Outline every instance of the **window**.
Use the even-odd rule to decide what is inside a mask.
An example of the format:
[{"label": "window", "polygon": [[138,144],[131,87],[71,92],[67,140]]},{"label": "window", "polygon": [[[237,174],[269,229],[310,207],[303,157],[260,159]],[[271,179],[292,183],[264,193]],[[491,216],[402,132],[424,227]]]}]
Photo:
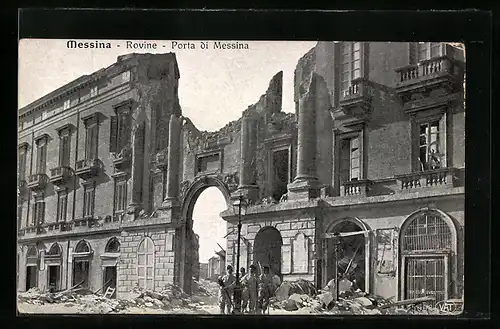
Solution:
[{"label": "window", "polygon": [[352,80],[356,79],[361,77],[361,42],[344,42],[340,44],[341,67],[340,75],[341,85],[341,91],[343,92],[349,89],[351,85]]},{"label": "window", "polygon": [[110,118],[110,152],[120,152],[129,143],[131,131],[131,118],[128,106],[125,108],[117,110],[117,115]]},{"label": "window", "polygon": [[440,145],[441,143],[441,138],[445,137],[440,135],[440,121],[438,120],[428,122],[419,124],[419,154],[420,170],[427,170],[438,169],[442,167],[442,157]]},{"label": "window", "polygon": [[80,240],[82,241],[79,241],[75,248],[75,253],[88,253],[91,251],[90,246],[88,242],[84,240]]},{"label": "window", "polygon": [[450,281],[448,272],[449,268],[448,264],[450,252],[454,250],[454,240],[451,228],[440,215],[430,212],[425,212],[410,220],[409,224],[402,230],[402,241],[401,248],[403,256],[403,284],[404,299],[416,298],[430,295],[436,297],[436,302],[447,299],[452,282]]},{"label": "window", "polygon": [[360,136],[354,136],[356,137],[346,138],[342,139],[340,144],[340,179],[342,183],[349,181],[361,179],[361,157],[360,140]]},{"label": "window", "polygon": [[40,174],[44,174],[46,171],[46,166],[47,146],[47,139],[45,136],[44,138],[40,138],[37,142],[37,160],[36,173]]},{"label": "window", "polygon": [[58,243],[53,243],[47,254],[47,255],[52,256],[60,256],[62,255],[61,248]]},{"label": "window", "polygon": [[22,222],[22,218],[23,214],[22,213],[23,207],[22,203],[18,203],[17,212],[17,218],[18,222],[17,225],[18,229],[21,229]]},{"label": "window", "polygon": [[94,97],[97,96],[98,92],[98,88],[99,87],[95,86],[93,88],[92,86],[90,93],[90,97]]},{"label": "window", "polygon": [[70,108],[70,99],[66,99],[63,104],[63,110],[65,110],[69,108]]},{"label": "window", "polygon": [[418,47],[417,45],[418,51],[418,55],[417,57],[419,62],[423,60],[425,60],[441,56],[442,52],[441,47],[442,47],[441,43],[437,42],[419,42]]},{"label": "window", "polygon": [[60,138],[59,159],[59,163],[60,167],[68,167],[70,163],[70,133],[68,129],[65,129],[60,132]]},{"label": "window", "polygon": [[26,163],[27,147],[28,146],[24,145],[19,148],[18,160],[18,164],[19,180],[21,181],[25,181]]},{"label": "window", "polygon": [[95,190],[95,187],[92,185],[88,185],[84,187],[84,193],[83,218],[92,217],[93,217],[94,213]]},{"label": "window", "polygon": [[64,191],[59,191],[58,194],[58,199],[57,214],[56,221],[58,222],[62,222],[66,221],[67,213],[67,193],[64,189]]},{"label": "window", "polygon": [[117,238],[111,238],[108,242],[105,248],[105,252],[115,253],[120,252],[120,244]]},{"label": "window", "polygon": [[127,181],[124,177],[115,181],[115,192],[114,196],[115,209],[115,213],[120,213],[124,212],[126,207],[127,193]]},{"label": "window", "polygon": [[45,202],[41,198],[39,199],[35,199],[35,202],[33,206],[33,220],[32,225],[35,226],[40,225],[44,223],[45,206]]},{"label": "window", "polygon": [[272,185],[272,195],[275,200],[279,201],[283,194],[287,193],[287,185],[290,179],[289,176],[289,152],[288,148],[283,150],[277,150],[272,152],[272,172],[273,176]]},{"label": "window", "polygon": [[98,126],[97,122],[92,122],[87,125],[86,130],[86,141],[85,158],[88,160],[92,160],[97,159],[98,143]]},{"label": "window", "polygon": [[145,237],[138,247],[138,264],[137,268],[138,274],[138,282],[139,288],[153,289],[154,283],[154,244],[150,237]]}]

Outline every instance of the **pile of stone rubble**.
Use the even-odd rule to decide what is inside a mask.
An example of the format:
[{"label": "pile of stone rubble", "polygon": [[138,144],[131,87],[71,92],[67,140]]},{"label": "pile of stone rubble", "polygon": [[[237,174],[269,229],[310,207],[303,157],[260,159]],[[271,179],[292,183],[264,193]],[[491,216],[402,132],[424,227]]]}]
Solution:
[{"label": "pile of stone rubble", "polygon": [[208,296],[212,295],[213,287],[208,287],[211,283],[194,281],[196,294],[192,296],[187,295],[182,289],[175,285],[171,284],[159,291],[153,291],[144,289],[134,288],[129,295],[129,299],[111,299],[84,289],[71,289],[57,293],[43,292],[37,288],[33,288],[26,292],[18,293],[18,300],[23,303],[42,305],[48,303],[59,303],[65,306],[76,306],[80,309],[82,313],[106,313],[119,312],[127,308],[132,307],[170,310],[178,308],[196,308],[201,306],[205,303],[200,300],[199,295]]},{"label": "pile of stone rubble", "polygon": [[275,296],[271,300],[271,307],[275,309],[283,309],[287,311],[295,311],[299,310],[314,314],[318,313],[325,314],[348,315],[354,314],[359,315],[407,314],[444,314],[439,309],[429,306],[428,303],[433,301],[433,297],[425,297],[397,302],[364,292],[358,289],[354,292],[352,289],[340,290],[338,300],[335,300],[336,291],[335,286],[330,283],[327,287],[317,292],[314,289],[304,288],[313,286],[312,283],[307,284],[296,282],[285,282],[276,290]]}]

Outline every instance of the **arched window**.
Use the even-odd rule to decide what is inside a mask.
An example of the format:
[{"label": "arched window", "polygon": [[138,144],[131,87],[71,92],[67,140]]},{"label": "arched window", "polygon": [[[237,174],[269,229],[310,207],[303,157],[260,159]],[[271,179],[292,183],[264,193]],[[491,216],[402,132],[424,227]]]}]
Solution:
[{"label": "arched window", "polygon": [[34,257],[38,257],[38,252],[36,247],[35,246],[31,246],[28,250],[27,255],[28,258]]},{"label": "arched window", "polygon": [[154,244],[152,239],[146,236],[139,245],[137,253],[138,255],[138,268],[137,266],[138,274],[138,283],[140,288],[153,289],[154,285],[154,265],[155,261],[154,256]]},{"label": "arched window", "polygon": [[117,238],[113,238],[108,241],[108,242],[105,249],[105,252],[115,253],[120,252],[120,244]]},{"label": "arched window", "polygon": [[77,245],[75,249],[75,252],[78,253],[86,253],[90,252],[90,247],[87,241],[83,240],[81,240]]},{"label": "arched window", "polygon": [[441,216],[435,213],[423,213],[411,221],[406,228],[403,235],[402,247],[403,251],[410,252],[438,250],[452,250],[452,234],[449,226],[441,217]]},{"label": "arched window", "polygon": [[49,256],[60,256],[61,254],[61,249],[58,243],[54,243],[49,250],[47,254]]},{"label": "arched window", "polygon": [[450,266],[453,255],[452,251],[456,251],[456,246],[455,227],[450,225],[443,217],[440,213],[433,211],[424,211],[408,219],[408,223],[403,226],[401,234],[402,272],[402,283],[401,290],[403,299],[408,299],[429,296],[434,296],[437,302],[448,299],[452,293],[452,286],[453,282],[448,278],[453,277],[452,272],[457,270]]}]

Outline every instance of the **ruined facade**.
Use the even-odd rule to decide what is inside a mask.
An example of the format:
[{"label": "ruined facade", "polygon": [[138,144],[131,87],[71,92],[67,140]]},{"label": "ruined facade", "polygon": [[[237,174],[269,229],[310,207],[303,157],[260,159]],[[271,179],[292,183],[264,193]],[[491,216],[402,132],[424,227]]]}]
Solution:
[{"label": "ruined facade", "polygon": [[[189,250],[196,244],[192,216],[194,205],[201,192],[211,185],[220,188],[229,208],[220,215],[228,222],[226,263],[236,265],[237,235],[237,217],[231,205],[235,196],[244,195],[250,204],[243,219],[240,258],[240,266],[248,267],[251,263],[267,265],[284,280],[307,279],[322,287],[338,274],[345,274],[362,289],[385,297],[410,298],[432,293],[440,300],[460,296],[463,289],[463,253],[465,142],[465,112],[463,100],[464,58],[458,50],[443,43],[320,42],[300,59],[295,72],[295,112],[287,113],[282,110],[282,72],[276,74],[259,100],[244,110],[241,117],[216,132],[199,131],[189,119],[182,116],[177,97],[178,70],[173,55],[132,55],[121,58],[117,64],[51,94],[20,111],[20,154],[26,154],[25,163],[29,163],[27,188],[21,179],[19,234],[19,288],[23,290],[34,284],[41,286],[48,284],[52,266],[61,266],[60,285],[69,287],[79,282],[81,273],[90,273],[86,282],[95,289],[106,283],[107,267],[115,267],[118,296],[137,284],[156,289],[168,282],[176,282],[190,292],[196,255]],[[49,153],[48,161],[62,159],[64,134],[57,133],[67,122],[72,123],[69,164],[48,177],[37,159]],[[114,78],[121,82],[111,89],[99,89],[94,99],[72,103],[72,96],[101,83],[111,85]],[[130,125],[130,136],[115,143],[113,124],[121,124],[119,113],[130,113],[123,122]],[[69,108],[39,123],[34,118],[60,103],[64,106],[70,98]],[[96,153],[85,149],[89,136],[100,139]],[[107,251],[111,238],[119,242],[119,250]],[[59,254],[47,257],[56,240]],[[341,235],[336,254],[334,239],[336,233]],[[88,130],[95,121],[99,127],[97,133]],[[47,153],[39,152],[40,145],[47,145]],[[57,209],[62,209],[68,214],[62,219]],[[66,195],[68,202],[60,204],[61,195]],[[127,195],[118,207],[119,195]],[[91,212],[86,206],[93,197]],[[29,120],[33,120],[33,126],[23,126]]]}]

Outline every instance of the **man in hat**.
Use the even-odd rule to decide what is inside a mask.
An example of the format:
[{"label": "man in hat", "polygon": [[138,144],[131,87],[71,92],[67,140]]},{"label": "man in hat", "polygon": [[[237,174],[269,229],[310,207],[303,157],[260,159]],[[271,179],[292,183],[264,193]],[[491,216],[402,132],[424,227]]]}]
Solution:
[{"label": "man in hat", "polygon": [[273,282],[272,281],[272,277],[270,274],[270,269],[268,265],[263,265],[263,271],[259,278],[258,304],[258,309],[259,313],[265,313],[269,305],[269,300],[272,294],[271,291]]},{"label": "man in hat", "polygon": [[245,275],[242,279],[243,291],[243,297],[244,295],[242,309],[245,310],[248,304],[248,313],[253,314],[256,312],[256,306],[258,291],[259,280],[257,276],[256,266],[252,264],[249,268],[249,273]]},{"label": "man in hat", "polygon": [[[227,267],[227,273],[223,276],[218,278],[218,282],[220,287],[219,290],[219,294],[218,298],[220,311],[221,314],[231,314],[232,305],[232,299],[233,291],[235,283],[235,277],[233,273],[233,268],[230,264]],[[224,312],[227,310],[227,313]]]},{"label": "man in hat", "polygon": [[247,309],[249,297],[248,294],[248,289],[245,284],[244,280],[243,280],[247,274],[245,268],[241,266],[240,270],[240,274],[241,292],[241,313],[245,313]]}]

